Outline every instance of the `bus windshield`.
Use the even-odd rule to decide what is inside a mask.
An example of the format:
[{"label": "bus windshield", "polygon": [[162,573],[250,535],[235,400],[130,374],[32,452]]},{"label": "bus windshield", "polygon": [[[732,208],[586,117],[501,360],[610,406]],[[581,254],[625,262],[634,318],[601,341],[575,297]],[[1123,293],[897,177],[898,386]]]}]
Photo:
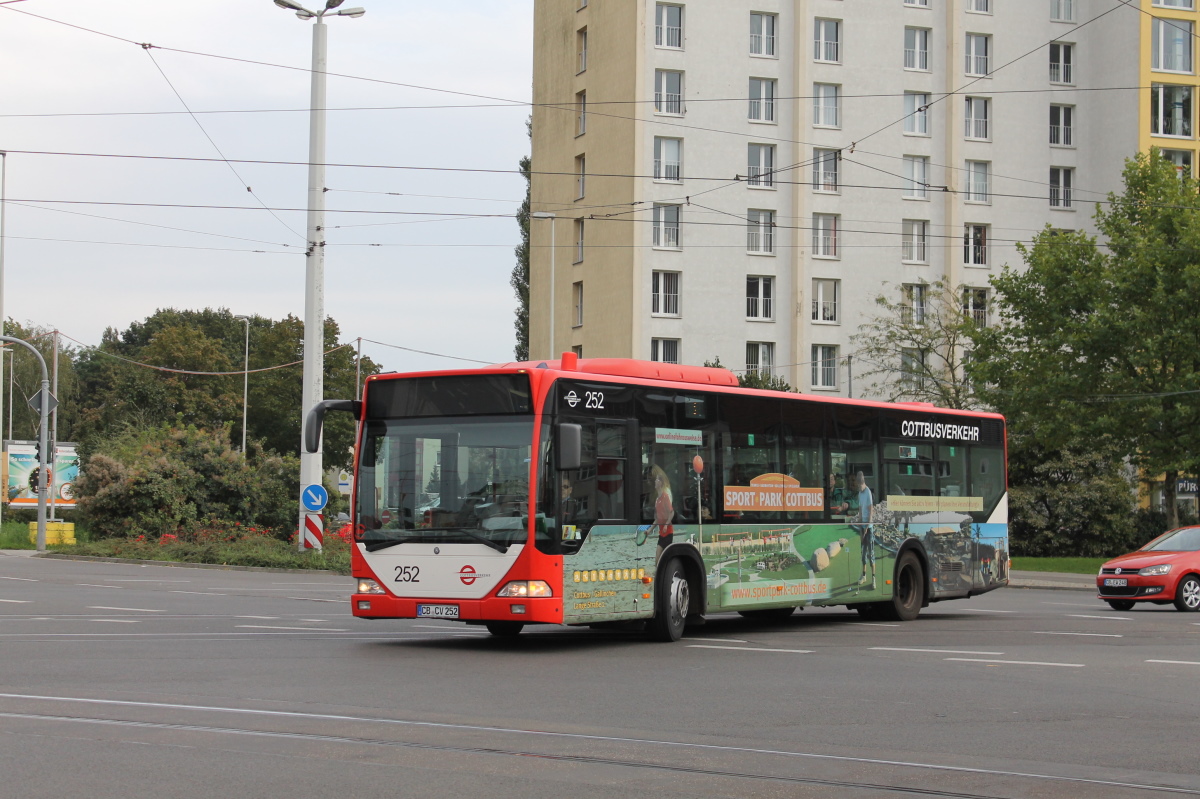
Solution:
[{"label": "bus windshield", "polygon": [[530,416],[484,415],[459,417],[376,420],[366,422],[362,443],[357,492],[357,537],[370,551],[406,543],[482,543],[500,551],[526,540],[529,500],[529,480],[533,422]]}]

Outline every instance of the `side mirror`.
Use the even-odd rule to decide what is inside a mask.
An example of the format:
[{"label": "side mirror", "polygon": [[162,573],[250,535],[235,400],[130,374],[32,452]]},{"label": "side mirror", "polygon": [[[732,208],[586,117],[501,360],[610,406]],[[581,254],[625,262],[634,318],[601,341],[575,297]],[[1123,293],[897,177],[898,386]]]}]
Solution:
[{"label": "side mirror", "polygon": [[309,411],[305,421],[303,439],[306,452],[315,453],[319,450],[324,418],[326,413],[331,410],[341,411],[353,413],[357,419],[361,416],[362,402],[355,400],[324,400],[316,405]]},{"label": "side mirror", "polygon": [[555,447],[555,464],[558,471],[565,471],[579,469],[581,465],[582,453],[582,425],[572,423],[561,423],[555,427],[556,434]]}]

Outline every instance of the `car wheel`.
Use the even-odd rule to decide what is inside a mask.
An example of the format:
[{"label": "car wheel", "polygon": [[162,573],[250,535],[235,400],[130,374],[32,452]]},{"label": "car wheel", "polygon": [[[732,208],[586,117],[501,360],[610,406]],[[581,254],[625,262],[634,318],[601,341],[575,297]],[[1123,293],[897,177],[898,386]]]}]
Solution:
[{"label": "car wheel", "polygon": [[515,637],[522,631],[524,624],[519,622],[507,621],[493,621],[486,623],[486,628],[492,635],[500,637]]},{"label": "car wheel", "polygon": [[659,641],[672,642],[679,640],[682,636],[689,610],[690,600],[690,590],[682,563],[678,558],[673,558],[659,571],[655,593],[655,615],[648,626],[652,638]]},{"label": "car wheel", "polygon": [[916,619],[924,602],[925,582],[924,573],[919,560],[911,551],[906,551],[897,561],[895,569],[893,598],[889,601],[878,603],[880,618],[897,621],[908,621]]},{"label": "car wheel", "polygon": [[1115,610],[1120,611],[1129,611],[1134,607],[1135,603],[1130,600],[1106,600],[1109,605]]},{"label": "car wheel", "polygon": [[1188,575],[1181,580],[1177,587],[1174,603],[1177,609],[1184,612],[1195,612],[1200,611],[1200,580],[1194,575]]},{"label": "car wheel", "polygon": [[775,608],[737,611],[740,616],[753,620],[768,621],[781,621],[786,619],[793,615],[796,607],[787,607],[783,608]]}]

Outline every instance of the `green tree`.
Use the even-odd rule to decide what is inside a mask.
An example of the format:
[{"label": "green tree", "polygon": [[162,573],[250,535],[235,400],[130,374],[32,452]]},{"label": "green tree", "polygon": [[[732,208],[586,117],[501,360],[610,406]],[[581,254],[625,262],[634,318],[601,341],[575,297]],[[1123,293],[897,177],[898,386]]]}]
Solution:
[{"label": "green tree", "polygon": [[[0,375],[0,385],[5,393],[5,406],[1,426],[7,439],[9,414],[12,419],[12,438],[20,440],[37,440],[39,432],[39,413],[27,404],[27,400],[41,388],[41,369],[34,355],[21,345],[11,345],[6,348],[3,375]],[[58,439],[62,441],[75,441],[79,431],[79,406],[77,401],[81,387],[75,364],[78,349],[60,337],[58,360],[58,384],[56,397],[59,401],[57,412]],[[46,363],[48,375],[52,379],[54,367],[53,330],[45,327],[25,326],[10,319],[5,323],[5,335],[17,338],[32,344],[42,356]]]},{"label": "green tree", "polygon": [[918,287],[907,287],[899,297],[880,294],[875,300],[880,313],[861,324],[854,339],[857,349],[855,362],[868,365],[861,377],[868,382],[862,396],[874,396],[891,402],[902,401],[929,402],[943,408],[976,409],[980,403],[963,369],[971,343],[970,333],[985,319],[977,319],[966,287],[953,288],[942,280]]},{"label": "green tree", "polygon": [[1194,315],[1200,304],[1200,198],[1196,181],[1180,174],[1154,149],[1126,162],[1123,194],[1109,194],[1109,206],[1099,205],[1094,215],[1105,245],[1082,233],[1043,230],[1028,247],[1019,247],[1027,269],[1007,268],[992,282],[1001,301],[1002,325],[974,332],[976,360],[969,368],[983,399],[1007,415],[1014,433],[1051,453],[1073,450],[1122,453],[1146,475],[1166,474],[1166,510],[1171,526],[1178,522],[1175,488],[1178,475],[1200,468],[1200,330]]},{"label": "green tree", "polygon": [[[510,283],[518,299],[514,323],[516,338],[514,356],[517,361],[527,361],[529,357],[529,296],[530,240],[531,182],[531,158],[527,156],[520,159],[519,168],[526,181],[526,194],[517,214],[517,220],[522,242],[515,248],[516,262],[511,274]],[[531,133],[531,119],[527,123],[527,130]]]},{"label": "green tree", "polygon": [[[795,391],[782,377],[766,372],[756,370],[737,375],[738,384],[742,387],[789,392]],[[719,356],[712,361],[704,361],[703,366],[713,368],[726,368],[721,363]]]}]

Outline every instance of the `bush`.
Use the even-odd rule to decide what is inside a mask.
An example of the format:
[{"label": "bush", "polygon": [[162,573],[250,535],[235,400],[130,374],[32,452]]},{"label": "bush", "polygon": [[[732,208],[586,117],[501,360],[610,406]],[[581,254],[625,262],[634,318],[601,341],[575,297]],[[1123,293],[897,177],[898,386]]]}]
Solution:
[{"label": "bush", "polygon": [[298,458],[264,453],[260,446],[251,444],[245,457],[230,445],[227,432],[177,426],[131,431],[102,444],[84,458],[75,487],[80,518],[96,536],[158,539],[165,534],[191,535],[215,524],[235,522],[265,529],[283,540],[292,535],[297,524]]}]

